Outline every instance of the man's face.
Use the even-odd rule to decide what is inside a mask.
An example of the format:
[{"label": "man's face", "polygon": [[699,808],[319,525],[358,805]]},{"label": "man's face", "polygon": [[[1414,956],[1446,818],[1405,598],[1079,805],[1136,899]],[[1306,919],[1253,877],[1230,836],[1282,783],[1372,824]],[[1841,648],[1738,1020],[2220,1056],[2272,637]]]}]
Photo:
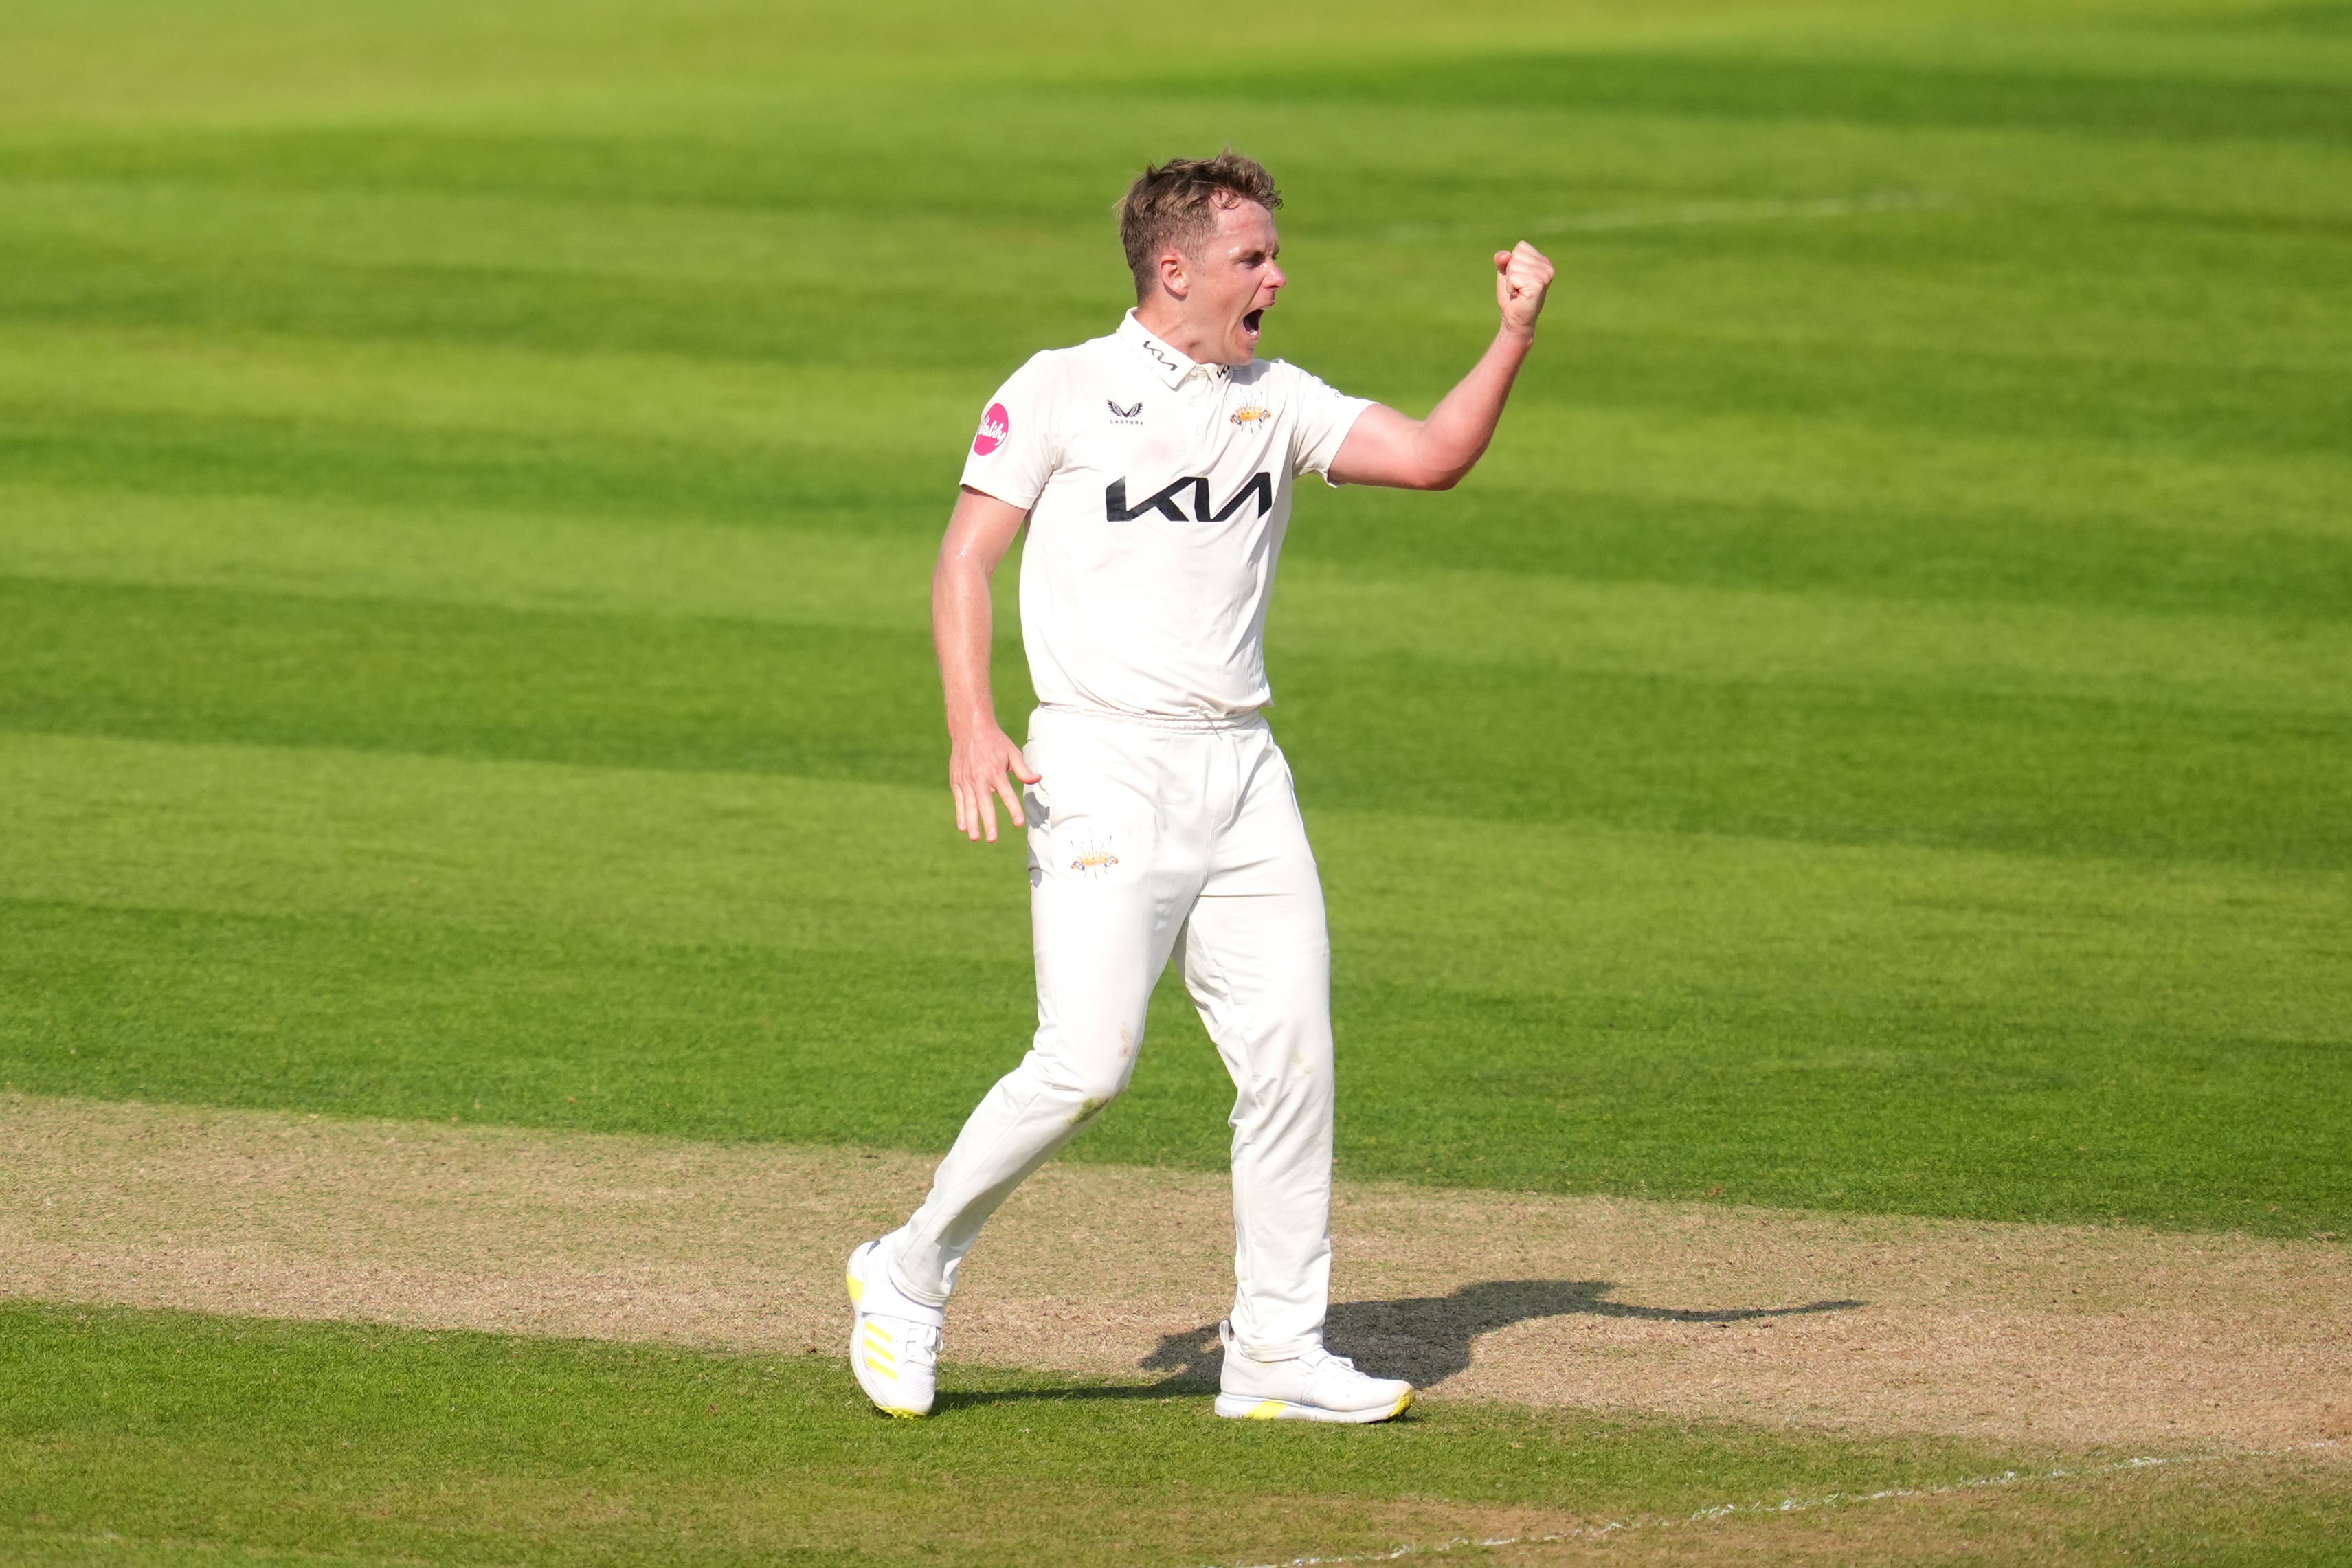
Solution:
[{"label": "man's face", "polygon": [[1276,263],[1280,242],[1271,213],[1259,203],[1244,201],[1217,208],[1217,229],[1198,253],[1183,258],[1186,290],[1181,311],[1195,335],[1203,362],[1237,365],[1250,363],[1255,355],[1264,317],[1287,279]]}]

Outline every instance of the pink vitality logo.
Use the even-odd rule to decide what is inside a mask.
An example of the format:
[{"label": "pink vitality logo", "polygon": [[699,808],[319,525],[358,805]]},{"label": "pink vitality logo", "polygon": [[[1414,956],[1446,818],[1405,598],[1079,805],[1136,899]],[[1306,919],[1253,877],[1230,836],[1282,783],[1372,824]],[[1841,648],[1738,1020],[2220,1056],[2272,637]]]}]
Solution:
[{"label": "pink vitality logo", "polygon": [[993,403],[988,407],[971,447],[975,455],[985,457],[996,450],[1009,436],[1010,426],[1009,415],[1001,403]]}]

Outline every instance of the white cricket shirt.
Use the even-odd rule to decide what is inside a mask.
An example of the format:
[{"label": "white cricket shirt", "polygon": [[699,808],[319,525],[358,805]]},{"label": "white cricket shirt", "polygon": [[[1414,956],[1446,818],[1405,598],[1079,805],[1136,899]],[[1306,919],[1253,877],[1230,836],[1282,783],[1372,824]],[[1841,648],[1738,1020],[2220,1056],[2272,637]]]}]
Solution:
[{"label": "white cricket shirt", "polygon": [[1298,474],[1325,474],[1367,400],[1344,396],[1317,378],[1277,359],[1233,367],[1196,363],[1147,331],[1130,311],[1113,334],[1032,357],[989,402],[961,482],[1030,512],[1020,585],[1023,633],[1035,692],[1044,704],[1152,716],[1210,718],[1248,714],[1271,700],[1262,649],[1267,604]]}]

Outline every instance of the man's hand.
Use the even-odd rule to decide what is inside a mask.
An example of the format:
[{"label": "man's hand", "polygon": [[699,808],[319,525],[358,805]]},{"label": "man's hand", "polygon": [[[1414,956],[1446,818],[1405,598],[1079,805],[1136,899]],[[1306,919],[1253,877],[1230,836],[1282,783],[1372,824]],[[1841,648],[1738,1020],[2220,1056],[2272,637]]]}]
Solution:
[{"label": "man's hand", "polygon": [[950,766],[950,784],[956,805],[957,827],[973,841],[997,842],[996,798],[1002,796],[1014,828],[1026,826],[1019,792],[1008,781],[1008,773],[1024,784],[1037,783],[1041,775],[1030,768],[1022,751],[1001,728],[991,722],[969,734],[952,735]]},{"label": "man's hand", "polygon": [[1504,329],[1531,335],[1554,277],[1554,267],[1546,256],[1523,240],[1511,250],[1496,252],[1493,259],[1497,273],[1496,296]]}]

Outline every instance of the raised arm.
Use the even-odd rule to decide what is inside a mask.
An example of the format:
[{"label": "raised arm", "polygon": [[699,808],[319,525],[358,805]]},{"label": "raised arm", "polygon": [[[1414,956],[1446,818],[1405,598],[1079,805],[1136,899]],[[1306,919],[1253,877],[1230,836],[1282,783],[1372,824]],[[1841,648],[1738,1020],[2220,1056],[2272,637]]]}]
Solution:
[{"label": "raised arm", "polygon": [[1024,510],[967,486],[961,489],[944,536],[932,584],[934,637],[942,675],[947,722],[951,742],[950,774],[958,829],[975,841],[998,839],[995,798],[1002,795],[1015,828],[1025,826],[1019,791],[1008,784],[1007,773],[1025,784],[1040,778],[997,721],[991,684],[992,615],[989,584],[1025,520]]},{"label": "raised arm", "polygon": [[1533,342],[1535,327],[1554,274],[1552,263],[1531,246],[1522,241],[1513,250],[1494,254],[1501,322],[1496,337],[1472,371],[1439,403],[1425,420],[1414,420],[1387,405],[1376,405],[1360,414],[1332,463],[1329,476],[1339,482],[1426,489],[1450,489],[1473,468],[1489,444],[1517,373]]}]

